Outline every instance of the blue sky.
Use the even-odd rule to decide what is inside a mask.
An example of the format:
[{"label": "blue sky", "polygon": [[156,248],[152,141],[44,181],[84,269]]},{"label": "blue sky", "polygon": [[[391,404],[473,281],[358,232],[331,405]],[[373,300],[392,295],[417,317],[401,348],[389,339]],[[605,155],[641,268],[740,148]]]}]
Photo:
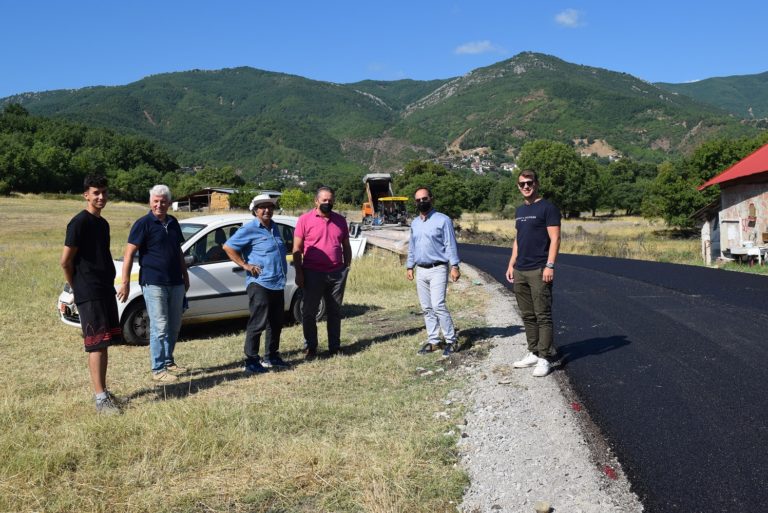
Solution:
[{"label": "blue sky", "polygon": [[544,52],[574,63],[629,73],[647,81],[686,82],[716,76],[744,75],[768,71],[765,21],[768,17],[768,1],[697,2],[682,0],[607,1],[511,0],[389,0],[385,2],[318,0],[227,1],[125,0],[78,1],[0,0],[0,98],[23,92],[101,85],[122,85],[162,72],[246,66],[299,75],[312,79],[343,83],[366,79],[393,80],[404,78],[423,80],[454,77],[527,51]]}]

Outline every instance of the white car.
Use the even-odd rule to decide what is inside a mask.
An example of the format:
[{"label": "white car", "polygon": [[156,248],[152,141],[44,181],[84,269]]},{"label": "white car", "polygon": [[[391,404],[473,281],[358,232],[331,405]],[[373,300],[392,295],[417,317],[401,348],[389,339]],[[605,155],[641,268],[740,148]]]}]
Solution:
[{"label": "white car", "polygon": [[[187,293],[189,307],[183,314],[182,323],[186,324],[249,316],[248,299],[245,286],[245,271],[230,261],[221,246],[244,224],[256,219],[251,214],[223,214],[188,218],[179,221],[185,241],[182,246],[190,278],[190,288]],[[118,312],[124,338],[129,344],[149,344],[149,322],[141,288],[138,283],[139,267],[137,257],[132,268],[130,294],[126,303],[118,302]],[[286,245],[289,263],[284,296],[285,310],[289,318],[301,321],[302,292],[295,284],[295,270],[292,264],[293,233],[298,218],[290,216],[274,215],[272,221],[276,223]],[[80,328],[79,317],[70,286],[66,283],[58,301],[58,308],[63,323]],[[114,260],[117,273],[116,286],[121,281],[122,261]],[[318,319],[325,314],[325,303],[321,302]]]}]

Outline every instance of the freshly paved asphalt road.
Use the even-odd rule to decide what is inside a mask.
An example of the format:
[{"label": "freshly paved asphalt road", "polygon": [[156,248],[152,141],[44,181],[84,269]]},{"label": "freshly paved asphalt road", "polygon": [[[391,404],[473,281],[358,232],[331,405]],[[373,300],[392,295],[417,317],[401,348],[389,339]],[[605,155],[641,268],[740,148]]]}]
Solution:
[{"label": "freshly paved asphalt road", "polygon": [[[555,272],[554,297],[555,343],[573,387],[614,450],[648,512],[768,512],[768,277],[691,266],[574,255],[560,255]],[[463,244],[459,249],[463,261],[480,269],[509,287],[504,277],[511,249]]]}]

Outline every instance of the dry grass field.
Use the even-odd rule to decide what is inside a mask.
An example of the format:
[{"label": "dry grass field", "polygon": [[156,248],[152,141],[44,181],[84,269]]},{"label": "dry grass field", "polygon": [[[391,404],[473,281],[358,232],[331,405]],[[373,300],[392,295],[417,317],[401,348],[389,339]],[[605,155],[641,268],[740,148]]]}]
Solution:
[{"label": "dry grass field", "polygon": [[[0,352],[4,365],[0,385],[0,511],[27,512],[441,512],[454,511],[467,479],[456,466],[455,435],[447,435],[461,414],[459,407],[443,402],[449,390],[463,386],[461,379],[440,356],[424,358],[414,354],[424,335],[414,284],[407,281],[397,257],[374,253],[356,261],[350,274],[342,333],[343,356],[304,363],[300,356],[302,339],[299,325],[283,331],[282,347],[285,358],[295,364],[292,370],[246,378],[241,371],[244,320],[183,328],[175,359],[193,372],[177,385],[156,387],[150,382],[148,348],[119,345],[110,349],[109,386],[114,393],[129,400],[124,416],[102,417],[95,415],[80,332],[61,323],[54,308],[64,279],[58,263],[67,221],[84,206],[82,200],[28,196],[0,199]],[[482,330],[482,313],[486,298],[466,280],[449,289],[449,304],[462,331]],[[120,256],[131,223],[147,211],[141,204],[109,203],[103,213],[112,226],[112,255]],[[436,371],[426,377],[418,366]],[[434,414],[446,410],[449,418]]]},{"label": "dry grass field", "polygon": [[[561,252],[667,262],[701,265],[698,238],[687,238],[678,236],[665,228],[663,222],[632,216],[623,217],[586,217],[578,219],[564,219],[562,225],[562,237]],[[508,240],[510,245],[515,234],[514,219],[501,219],[490,214],[470,214],[463,215],[461,222],[462,226],[476,232],[491,234],[501,243]]]}]

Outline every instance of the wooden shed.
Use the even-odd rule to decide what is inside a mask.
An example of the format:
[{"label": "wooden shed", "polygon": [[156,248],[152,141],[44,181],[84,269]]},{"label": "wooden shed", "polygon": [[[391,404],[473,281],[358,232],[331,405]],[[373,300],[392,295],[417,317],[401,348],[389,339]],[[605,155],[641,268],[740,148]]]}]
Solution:
[{"label": "wooden shed", "polygon": [[208,211],[213,212],[230,210],[229,196],[237,191],[237,189],[225,188],[208,187],[180,198],[173,202],[173,211]]}]

